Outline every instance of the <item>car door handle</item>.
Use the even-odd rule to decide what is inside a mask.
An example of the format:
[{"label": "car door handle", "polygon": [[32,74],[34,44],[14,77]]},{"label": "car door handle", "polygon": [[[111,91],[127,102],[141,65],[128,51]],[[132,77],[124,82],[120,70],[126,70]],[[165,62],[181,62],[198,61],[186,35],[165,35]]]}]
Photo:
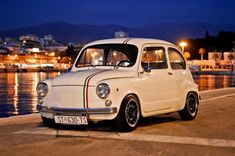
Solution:
[{"label": "car door handle", "polygon": [[173,73],[172,72],[168,72],[168,75],[173,75]]}]

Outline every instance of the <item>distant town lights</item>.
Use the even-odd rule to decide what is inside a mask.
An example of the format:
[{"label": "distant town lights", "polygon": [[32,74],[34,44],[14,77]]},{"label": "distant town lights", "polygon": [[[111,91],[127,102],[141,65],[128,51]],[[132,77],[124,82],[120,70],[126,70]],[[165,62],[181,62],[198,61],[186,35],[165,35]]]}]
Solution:
[{"label": "distant town lights", "polygon": [[52,52],[47,55],[51,56],[55,56],[55,52]]},{"label": "distant town lights", "polygon": [[32,48],[32,50],[30,51],[35,52],[40,52],[39,48]]}]

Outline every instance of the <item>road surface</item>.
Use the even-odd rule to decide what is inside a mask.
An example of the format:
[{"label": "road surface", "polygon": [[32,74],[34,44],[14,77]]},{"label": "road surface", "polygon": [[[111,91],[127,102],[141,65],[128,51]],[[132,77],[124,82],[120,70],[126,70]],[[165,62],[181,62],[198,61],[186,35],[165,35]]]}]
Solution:
[{"label": "road surface", "polygon": [[138,127],[135,131],[127,133],[121,133],[117,132],[110,127],[108,122],[104,122],[89,126],[77,127],[64,127],[48,128],[43,126],[39,114],[36,114],[6,118],[0,118],[0,156],[17,155],[50,155],[54,156],[61,155],[65,156],[74,155],[97,155],[95,156],[104,155],[132,155],[136,156],[141,155],[191,155],[189,156],[200,155],[235,155],[235,88],[221,89],[201,92],[202,99],[200,103],[198,115],[196,119],[192,121],[181,121],[177,113],[175,113],[147,118],[142,120]]}]

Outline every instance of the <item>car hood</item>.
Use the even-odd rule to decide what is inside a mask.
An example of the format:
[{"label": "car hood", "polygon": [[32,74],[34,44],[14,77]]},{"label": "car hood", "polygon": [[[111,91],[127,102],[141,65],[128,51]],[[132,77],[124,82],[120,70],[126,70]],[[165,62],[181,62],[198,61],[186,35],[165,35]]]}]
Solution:
[{"label": "car hood", "polygon": [[89,84],[90,86],[94,86],[99,82],[103,80],[111,79],[116,78],[114,79],[121,78],[128,78],[133,77],[135,76],[137,72],[133,71],[117,69],[111,69],[107,70],[101,69],[90,69],[86,70],[74,72],[71,72],[63,74],[59,76],[52,80],[52,86],[69,85],[80,85]]}]

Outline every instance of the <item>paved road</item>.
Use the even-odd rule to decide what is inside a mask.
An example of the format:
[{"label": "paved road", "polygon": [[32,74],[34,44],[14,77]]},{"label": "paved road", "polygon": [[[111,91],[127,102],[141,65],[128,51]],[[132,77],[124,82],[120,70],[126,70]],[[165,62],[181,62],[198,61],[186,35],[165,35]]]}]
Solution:
[{"label": "paved road", "polygon": [[58,127],[54,129],[48,128],[43,126],[38,114],[7,118],[0,118],[0,156],[17,155],[92,155],[165,155],[227,155],[235,155],[235,88],[222,89],[210,91],[206,91],[201,93],[202,98],[197,118],[192,121],[181,121],[177,113],[168,114],[144,119],[136,130],[130,133],[119,133],[113,130],[109,127],[109,123],[101,123],[86,127]]}]

